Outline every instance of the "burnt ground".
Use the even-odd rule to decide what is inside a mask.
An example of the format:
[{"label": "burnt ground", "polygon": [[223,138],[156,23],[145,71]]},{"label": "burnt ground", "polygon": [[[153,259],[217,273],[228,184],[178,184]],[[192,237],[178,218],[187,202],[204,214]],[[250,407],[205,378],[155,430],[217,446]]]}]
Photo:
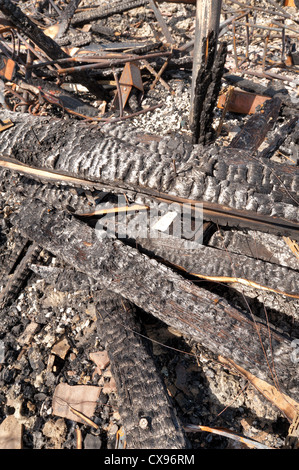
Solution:
[{"label": "burnt ground", "polygon": [[[115,384],[107,360],[98,368],[93,359],[93,353],[105,350],[98,336],[94,296],[77,292],[60,292],[32,273],[15,301],[1,313],[0,339],[4,348],[4,359],[0,367],[0,424],[10,415],[23,425],[22,446],[26,449],[75,449],[77,445],[77,429],[82,432],[83,448],[114,449],[116,445],[116,434],[123,424],[118,411],[118,399]],[[139,312],[157,364],[182,423],[226,428],[275,449],[283,448],[290,424],[286,417],[241,376],[225,367],[209,352],[144,312]],[[153,90],[145,89],[144,105],[163,104],[162,108],[126,121],[128,126],[137,127],[141,132],[161,135],[190,134],[188,123],[190,100],[191,68],[184,67],[167,70],[162,76],[172,89],[173,94],[158,82]],[[230,287],[200,281],[198,285],[206,285],[209,289],[222,294],[236,305],[251,309],[258,316],[264,317],[266,309],[270,321],[294,337],[298,337],[298,301],[271,293],[264,293],[234,285]],[[53,396],[57,385],[63,383],[74,385],[95,385],[101,389],[92,420],[99,428],[55,415],[53,411]],[[1,173],[6,177],[0,181],[0,260],[4,263],[12,248],[14,233],[10,220],[19,203],[18,196],[14,190],[19,177]],[[155,19],[152,13],[142,7],[135,10],[98,21],[99,25],[120,33],[125,41],[137,35],[141,38],[153,36],[149,23]],[[183,43],[192,38],[194,27],[194,6],[163,4],[159,7],[165,14],[169,28]],[[229,438],[206,432],[187,432],[192,449],[246,449],[246,445]],[[249,117],[228,112],[219,141],[226,145]],[[288,96],[295,98],[297,88],[292,83],[251,77],[255,82],[283,88]],[[76,119],[49,105],[47,112],[65,119]],[[228,71],[233,68],[232,48],[230,43],[227,64]],[[42,251],[41,258],[45,263],[60,264]],[[263,48],[253,40],[253,54],[258,57]],[[216,108],[214,118],[215,126],[220,122],[221,112]],[[80,97],[88,102],[89,96],[84,93]],[[288,155],[279,153],[274,158],[283,158]],[[55,346],[63,341],[62,350]],[[287,69],[288,76],[297,76]],[[290,257],[289,247],[283,248]],[[12,187],[6,181],[11,177]],[[259,233],[253,233],[253,237],[260,237]],[[223,80],[223,90],[228,85]],[[282,115],[278,122],[285,122]],[[282,242],[273,236],[271,240]]]}]

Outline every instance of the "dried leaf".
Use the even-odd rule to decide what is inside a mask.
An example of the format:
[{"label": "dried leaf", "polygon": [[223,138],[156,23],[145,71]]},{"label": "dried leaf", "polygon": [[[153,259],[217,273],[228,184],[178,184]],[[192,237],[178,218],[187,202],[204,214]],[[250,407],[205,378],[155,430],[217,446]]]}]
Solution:
[{"label": "dried leaf", "polygon": [[[55,390],[52,402],[53,410],[54,415],[66,418],[75,421],[86,424],[86,420],[81,417],[80,413],[86,417],[91,418],[95,412],[96,404],[101,390],[102,389],[96,386],[81,385],[71,386],[65,383],[59,383]],[[74,409],[79,415],[73,412]]]}]

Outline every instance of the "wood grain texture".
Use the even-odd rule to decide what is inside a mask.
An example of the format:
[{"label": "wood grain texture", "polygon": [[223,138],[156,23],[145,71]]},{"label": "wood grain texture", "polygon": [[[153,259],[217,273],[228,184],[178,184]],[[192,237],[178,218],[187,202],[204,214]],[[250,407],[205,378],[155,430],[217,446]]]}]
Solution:
[{"label": "wood grain texture", "polygon": [[[298,198],[298,168],[257,158],[249,152],[238,149],[219,148],[215,145],[205,148],[198,145],[193,146],[181,139],[175,139],[176,145],[171,144],[170,139],[163,139],[150,147],[128,143],[128,136],[123,139],[104,134],[100,130],[78,122],[71,122],[3,112],[3,118],[7,117],[12,119],[15,126],[6,130],[0,143],[0,152],[10,155],[23,163],[46,169],[50,169],[111,188],[112,186],[120,193],[126,191],[138,192],[145,197],[165,197],[196,202],[202,202],[206,205],[216,205],[231,214],[236,210],[249,215],[254,214],[262,220],[270,219],[277,224],[277,232],[282,235],[296,237],[299,217]],[[231,224],[236,223],[226,214],[226,223]],[[292,228],[288,229],[288,223],[292,223]]]},{"label": "wood grain texture", "polygon": [[182,332],[215,353],[231,359],[245,369],[271,384],[275,384],[275,377],[270,369],[274,362],[280,388],[287,394],[298,400],[298,388],[297,365],[291,362],[291,340],[270,326],[271,340],[267,326],[260,320],[232,306],[224,299],[204,289],[196,287],[192,282],[186,280],[174,271],[116,240],[105,239],[99,240],[94,230],[68,214],[47,208],[40,201],[31,201],[24,204],[13,222],[23,234],[63,260],[77,270],[101,282],[109,290],[122,296],[132,303]]}]

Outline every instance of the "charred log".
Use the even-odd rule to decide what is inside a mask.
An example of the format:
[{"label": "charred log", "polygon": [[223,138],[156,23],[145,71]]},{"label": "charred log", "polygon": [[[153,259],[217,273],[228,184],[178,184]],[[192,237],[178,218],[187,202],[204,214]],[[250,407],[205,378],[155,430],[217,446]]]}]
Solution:
[{"label": "charred log", "polygon": [[274,98],[265,102],[263,112],[255,114],[248,120],[239,133],[234,137],[229,146],[230,148],[251,150],[252,152],[256,151],[264,140],[267,134],[272,127],[274,123],[278,118],[281,105],[281,101],[277,98]]},{"label": "charred log", "polygon": [[41,247],[40,247],[34,243],[29,246],[25,255],[18,264],[15,270],[8,279],[8,281],[5,286],[0,296],[0,307],[1,309],[12,303],[16,298],[21,291],[24,284],[27,280],[29,274],[31,273],[30,264],[36,261],[41,251]]},{"label": "charred log", "polygon": [[58,36],[60,37],[66,32],[68,28],[72,18],[75,13],[76,9],[78,6],[80,2],[80,0],[71,0],[61,14],[59,20],[59,31]]},{"label": "charred log", "polygon": [[215,133],[212,126],[213,118],[213,113],[219,93],[221,87],[221,83],[227,51],[226,43],[222,43],[216,54],[217,45],[217,41],[211,33],[209,37],[204,39],[204,55],[201,61],[202,65],[198,72],[197,77],[195,82],[193,112],[193,117],[191,125],[194,143],[207,144],[211,143],[215,137]]},{"label": "charred log", "polygon": [[[130,244],[153,258],[158,259],[164,264],[169,264],[174,268],[178,267],[189,274],[205,279],[228,283],[237,282],[264,290],[268,290],[294,297],[298,296],[297,281],[298,272],[296,264],[284,265],[280,258],[276,259],[274,246],[268,258],[259,257],[259,251],[256,240],[251,243],[258,252],[248,251],[244,255],[241,251],[248,248],[248,241],[236,254],[227,249],[227,244],[223,235],[222,246],[202,246],[202,219],[196,221],[198,236],[191,227],[192,220],[181,220],[177,223],[183,224],[182,229],[177,236],[171,236],[161,232],[151,233],[148,226],[149,218],[146,213],[129,214],[125,213],[120,214],[116,212],[114,217],[108,217],[97,222],[97,218],[91,222],[99,228],[100,224],[111,237],[119,236],[125,243]],[[19,177],[19,183],[15,184],[15,190],[18,196],[28,200],[39,199],[50,207],[54,207],[59,210],[65,210],[78,215],[92,214],[101,209],[105,210],[106,205],[114,207],[118,200],[115,196],[100,191],[86,192],[77,188],[65,187],[58,187],[47,184],[42,185],[25,177]],[[174,209],[173,205],[165,204],[157,204],[151,207],[151,217],[152,221],[154,211],[161,216]],[[135,229],[139,224],[143,225],[148,237],[144,238]],[[178,211],[177,220],[182,218]],[[92,216],[85,219],[92,220]],[[187,248],[185,242],[189,243]],[[239,237],[243,235],[239,233]]]},{"label": "charred log", "polygon": [[[215,220],[221,224],[237,225],[236,216],[243,216],[243,225],[248,226],[250,218],[255,220],[255,229],[266,230],[274,230],[274,233],[298,238],[298,205],[297,200],[298,172],[296,168],[257,158],[249,152],[237,149],[219,148],[213,146],[206,148],[182,144],[177,148],[169,147],[168,141],[163,139],[158,143],[159,151],[148,154],[144,148],[102,134],[99,130],[77,122],[69,123],[65,121],[14,114],[3,112],[3,118],[10,117],[14,121],[14,126],[6,130],[0,144],[1,154],[12,154],[18,161],[40,168],[54,170],[53,178],[59,183],[59,174],[65,183],[90,187],[106,188],[118,193],[129,192],[133,194],[139,193],[141,198],[158,198],[181,203],[204,203],[205,220]],[[1,166],[9,166],[9,159],[1,158]],[[35,177],[44,178],[37,171]],[[31,175],[29,168],[23,170]],[[21,166],[14,168],[22,172]],[[213,213],[217,209],[217,217]]]},{"label": "charred log", "polygon": [[22,233],[79,271],[84,273],[103,283],[106,288],[122,296],[137,306],[143,309],[192,338],[215,353],[229,358],[258,377],[277,385],[275,377],[271,369],[274,363],[280,389],[293,398],[298,400],[298,387],[295,364],[291,363],[290,356],[292,349],[290,340],[281,334],[272,326],[264,325],[262,321],[233,307],[224,299],[196,286],[169,269],[117,240],[99,240],[94,230],[71,216],[48,208],[39,202],[30,202],[21,207],[19,214],[14,218],[14,222]]},{"label": "charred log", "polygon": [[93,20],[104,18],[133,9],[142,6],[149,4],[147,0],[126,0],[124,1],[116,1],[112,2],[108,5],[98,7],[91,10],[84,11],[75,14],[71,21],[71,25],[77,25],[85,22],[89,22]]},{"label": "charred log", "polygon": [[167,449],[187,449],[188,445],[182,429],[170,400],[164,384],[157,370],[150,351],[148,342],[140,334],[142,330],[136,309],[131,303],[119,296],[109,291],[100,291],[97,296],[98,333],[103,342],[110,358],[111,370],[116,381],[119,401],[119,410],[126,431],[128,448],[135,449],[141,448],[146,449],[162,448]]}]

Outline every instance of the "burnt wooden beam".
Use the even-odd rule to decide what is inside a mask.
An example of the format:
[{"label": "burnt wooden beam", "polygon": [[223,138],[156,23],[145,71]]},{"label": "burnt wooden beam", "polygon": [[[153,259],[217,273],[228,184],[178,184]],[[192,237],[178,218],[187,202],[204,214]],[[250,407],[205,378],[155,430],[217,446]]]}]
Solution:
[{"label": "burnt wooden beam", "polygon": [[71,0],[68,4],[60,14],[58,21],[59,21],[59,28],[58,37],[61,37],[66,32],[68,28],[72,18],[81,0]]},{"label": "burnt wooden beam", "polygon": [[13,239],[12,246],[10,253],[2,260],[1,267],[2,267],[0,275],[0,285],[4,286],[8,281],[10,275],[14,272],[20,261],[23,257],[28,248],[31,244],[31,241],[24,237],[16,230],[13,235]]},{"label": "burnt wooden beam", "polygon": [[115,0],[105,5],[79,12],[74,15],[71,21],[71,25],[76,25],[87,22],[103,18],[106,18],[113,15],[123,13],[134,8],[147,5],[149,0],[125,0],[119,1]]},{"label": "burnt wooden beam", "polygon": [[17,265],[14,271],[8,278],[0,295],[0,308],[3,308],[13,302],[18,295],[21,291],[24,285],[27,280],[28,276],[31,272],[29,265],[37,260],[39,256],[41,251],[41,247],[34,243],[31,243],[27,250],[26,254],[24,256]]},{"label": "burnt wooden beam", "polygon": [[197,72],[192,98],[192,118],[190,122],[190,127],[193,134],[193,142],[206,145],[214,141],[216,134],[213,129],[212,124],[214,115],[214,111],[221,87],[221,83],[227,52],[227,46],[225,42],[221,43],[217,52],[217,37],[213,31],[207,38],[204,38],[203,55],[200,68]]},{"label": "burnt wooden beam", "polygon": [[[277,331],[273,326],[264,324],[262,320],[231,306],[225,299],[196,286],[170,269],[116,240],[107,239],[99,240],[94,229],[64,212],[53,210],[39,201],[27,201],[13,219],[13,224],[17,226],[20,232],[77,270],[99,281],[103,287],[122,296],[132,303],[148,312],[214,352],[232,360],[251,373],[277,387],[291,397],[298,401],[299,393],[296,366],[291,360],[292,347],[290,339]],[[273,374],[273,364],[276,370]]]},{"label": "burnt wooden beam", "polygon": [[[197,0],[196,5],[195,39],[193,58],[192,79],[191,92],[190,115],[190,125],[194,127],[196,118],[195,111],[196,102],[200,99],[196,92],[196,84],[199,80],[199,76],[204,66],[207,62],[209,56],[215,56],[217,49],[222,0]],[[210,48],[208,43],[210,38],[213,38],[214,46],[217,47]]]},{"label": "burnt wooden beam", "polygon": [[227,252],[210,247],[198,244],[198,248],[194,249],[185,249],[185,240],[177,240],[172,237],[162,239],[148,239],[137,240],[138,246],[143,252],[150,254],[161,261],[168,263],[174,268],[178,267],[178,271],[181,269],[193,276],[208,280],[230,284],[237,283],[260,290],[271,291],[295,298],[299,298],[298,284],[298,270],[294,270],[271,263],[241,255]]},{"label": "burnt wooden beam", "polygon": [[[15,26],[21,31],[49,57],[54,60],[66,58],[71,57],[64,52],[61,48],[53,39],[46,35],[44,33],[17,5],[9,0],[0,0],[0,10],[11,22]],[[100,99],[104,99],[106,96],[105,92],[101,85],[100,85],[85,74],[81,72],[75,72],[73,75],[74,79],[86,86],[89,90],[92,93]]]},{"label": "burnt wooden beam", "polygon": [[286,123],[277,129],[271,139],[268,139],[268,145],[263,150],[259,151],[258,156],[260,158],[270,158],[279,148],[284,142],[290,134],[294,131],[297,126],[299,132],[298,117],[299,116],[288,119]]},{"label": "burnt wooden beam", "polygon": [[183,431],[182,425],[179,421],[163,381],[155,365],[149,345],[149,341],[142,335],[142,330],[136,307],[120,296],[106,290],[102,290],[97,293],[95,297],[97,316],[97,330],[110,359],[111,370],[116,382],[119,402],[118,407],[126,434],[127,448],[132,449],[188,449],[188,443]]},{"label": "burnt wooden beam", "polygon": [[[195,146],[181,139],[176,142],[176,148],[167,138],[155,143],[150,147],[140,146],[123,130],[124,138],[111,136],[80,122],[71,122],[2,111],[1,119],[10,118],[15,125],[2,133],[0,144],[1,159],[0,165],[7,168],[37,179],[87,188],[105,189],[120,194],[125,193],[143,201],[155,199],[182,204],[203,204],[204,219],[214,221],[221,225],[248,227],[298,239],[298,222],[299,218],[298,199],[298,168],[258,158],[251,152],[242,149]],[[13,159],[3,155],[12,155]]]},{"label": "burnt wooden beam", "polygon": [[[147,238],[142,237],[142,233],[134,232],[134,230],[142,220],[147,225],[150,214],[146,212],[128,213],[124,212],[120,214],[116,210],[114,216],[98,222],[113,236],[117,237],[121,234],[125,234],[125,238],[121,235],[120,238],[126,243],[132,243],[149,256],[160,260],[164,263],[172,265],[175,269],[179,267],[188,273],[201,278],[217,282],[230,283],[239,283],[259,289],[272,291],[288,296],[295,297],[299,295],[297,286],[298,268],[297,264],[283,265],[280,258],[276,259],[274,246],[266,259],[260,258],[263,252],[257,248],[257,240],[254,245],[256,252],[236,253],[230,253],[223,238],[223,246],[206,246],[201,239],[202,231],[202,221],[197,219],[197,229],[199,236],[195,241],[196,233],[191,227],[191,220],[183,221],[183,229],[179,236],[171,236],[161,232],[152,233],[148,230]],[[79,216],[85,221],[90,220],[95,224],[100,211],[104,211],[107,203],[112,208],[117,208],[117,199],[113,195],[98,191],[88,191],[86,195],[83,189],[65,186],[57,187],[50,184],[43,184],[20,175],[18,182],[14,179],[12,186],[8,177],[6,181],[7,190],[15,191],[19,200],[24,199],[38,199],[59,210],[65,210]],[[161,216],[174,207],[166,203]],[[160,203],[150,207],[158,214]],[[175,221],[181,220],[181,215],[178,211]],[[192,246],[186,247],[186,243],[191,241]],[[249,242],[247,241],[242,248],[247,248]],[[139,205],[135,205],[135,210],[138,210]],[[186,233],[186,229],[192,233]],[[259,238],[263,234],[259,233]]]}]

